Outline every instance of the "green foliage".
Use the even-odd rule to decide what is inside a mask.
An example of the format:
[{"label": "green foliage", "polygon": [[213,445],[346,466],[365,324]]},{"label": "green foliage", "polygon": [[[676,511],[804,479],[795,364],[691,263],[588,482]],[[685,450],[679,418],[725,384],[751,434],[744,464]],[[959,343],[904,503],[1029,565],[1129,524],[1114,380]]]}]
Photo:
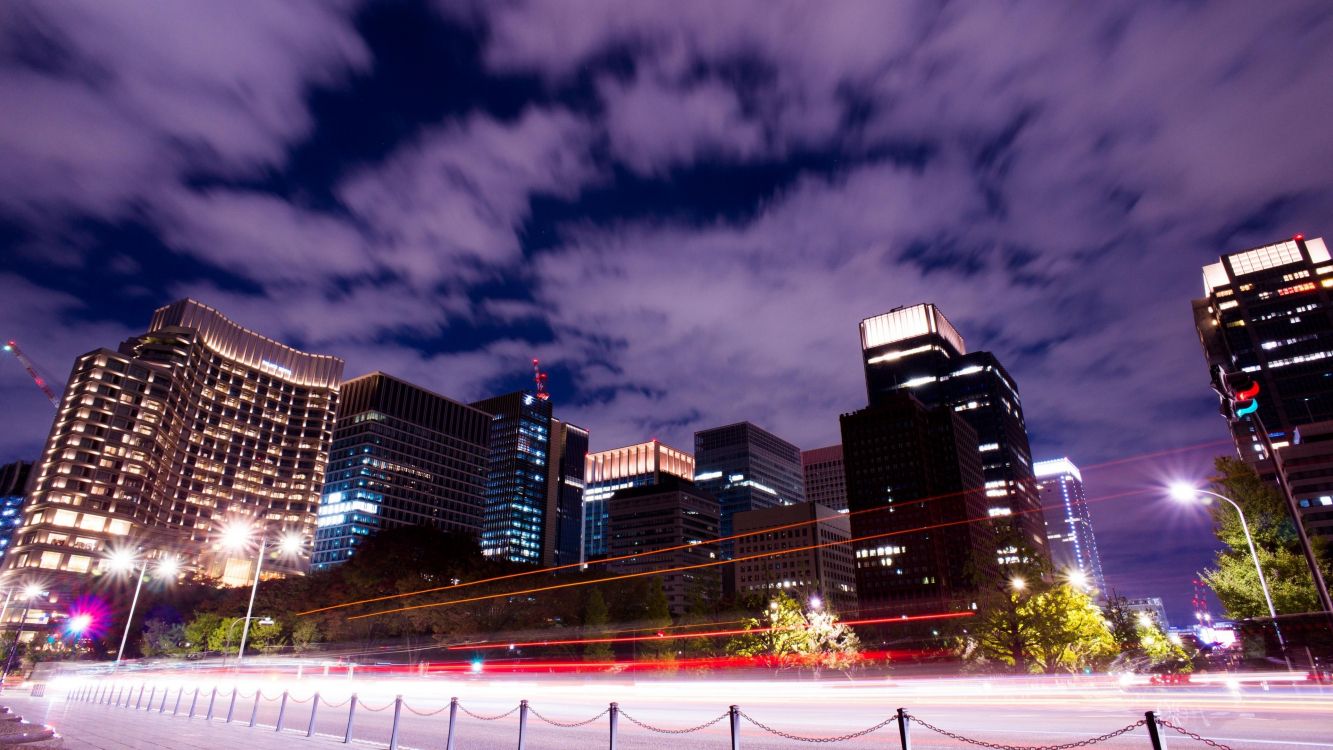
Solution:
[{"label": "green foliage", "polygon": [[303,618],[297,620],[291,628],[291,638],[293,650],[299,653],[309,651],[319,639],[320,635],[318,625],[313,619]]},{"label": "green foliage", "polygon": [[[590,587],[591,591],[587,595],[583,623],[583,632],[585,637],[592,638],[605,636],[608,619],[608,612],[605,600],[598,587]],[[609,661],[614,657],[609,643],[589,643],[584,646],[583,658],[588,661],[601,662]]]},{"label": "green foliage", "polygon": [[999,591],[987,601],[974,631],[965,641],[963,652],[968,661],[981,665],[998,663],[1015,671],[1039,673],[1077,672],[1108,660],[1117,653],[1115,638],[1100,610],[1088,595],[1067,584],[1047,586],[1035,580],[1022,590],[1007,588]]},{"label": "green foliage", "polygon": [[172,624],[160,619],[153,619],[146,621],[141,642],[140,650],[144,657],[179,655],[187,651],[185,645],[187,638],[185,626],[178,623]]},{"label": "green foliage", "polygon": [[[663,632],[672,625],[672,619],[662,577],[653,576],[647,580],[646,602],[647,614],[644,622],[645,630],[652,632]],[[649,659],[673,659],[675,654],[674,641],[669,640],[657,641],[648,640],[641,643],[641,654]]]},{"label": "green foliage", "polygon": [[747,633],[736,637],[728,645],[728,652],[740,656],[765,657],[773,664],[779,666],[803,666],[847,669],[858,662],[860,641],[853,631],[839,621],[833,612],[825,610],[806,612],[801,604],[784,592],[777,595],[769,604],[762,618],[750,618],[743,626]]},{"label": "green foliage", "polygon": [[210,646],[210,637],[218,628],[222,622],[221,616],[208,612],[198,614],[184,626],[185,641],[183,645],[190,652],[200,652],[217,649]]}]

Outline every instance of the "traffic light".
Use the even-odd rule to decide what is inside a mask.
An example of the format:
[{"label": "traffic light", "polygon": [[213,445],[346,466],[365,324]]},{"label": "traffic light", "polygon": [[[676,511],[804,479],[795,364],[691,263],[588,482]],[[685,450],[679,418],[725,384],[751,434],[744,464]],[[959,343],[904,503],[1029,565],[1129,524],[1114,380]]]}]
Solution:
[{"label": "traffic light", "polygon": [[1257,396],[1260,391],[1260,384],[1245,372],[1227,372],[1222,365],[1213,367],[1211,387],[1219,394],[1220,400],[1219,412],[1229,420],[1243,419],[1256,413],[1259,407]]}]

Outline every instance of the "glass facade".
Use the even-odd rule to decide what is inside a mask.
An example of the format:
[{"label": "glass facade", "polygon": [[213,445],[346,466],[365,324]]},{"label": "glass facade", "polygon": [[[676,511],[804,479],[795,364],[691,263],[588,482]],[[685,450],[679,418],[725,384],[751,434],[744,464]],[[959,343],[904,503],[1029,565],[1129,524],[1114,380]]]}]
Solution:
[{"label": "glass facade", "polygon": [[[733,535],[733,516],[740,512],[802,502],[806,500],[800,450],[794,445],[751,423],[746,422],[695,432],[695,482],[699,488],[715,497],[719,503],[721,536],[726,537]],[[722,554],[729,559],[733,556],[734,544],[728,540],[721,543]],[[724,581],[734,581],[729,575]]]},{"label": "glass facade", "polygon": [[589,433],[584,429],[557,419],[552,419],[551,454],[553,458],[548,479],[548,507],[547,518],[552,519],[547,532],[542,561],[544,565],[566,565],[580,563],[582,552],[583,515],[585,486],[585,466],[589,442]]},{"label": "glass facade", "polygon": [[482,517],[481,546],[484,555],[522,563],[538,564],[542,562],[547,526],[547,517],[552,409],[550,402],[525,392],[517,392],[474,403],[474,407],[491,414],[488,466]]},{"label": "glass facade", "polygon": [[32,462],[15,462],[0,467],[0,561],[8,550],[14,533],[21,521],[26,488],[31,472]]},{"label": "glass facade", "polygon": [[689,480],[694,479],[695,463],[691,455],[653,440],[649,442],[588,454],[585,471],[586,487],[583,510],[584,527],[583,532],[584,560],[601,559],[607,555],[608,500],[616,491],[658,484],[664,476],[675,476]]},{"label": "glass facade", "polygon": [[1035,473],[1039,482],[1052,564],[1058,574],[1076,570],[1082,573],[1090,585],[1104,596],[1107,590],[1080,470],[1067,458],[1036,462]]}]

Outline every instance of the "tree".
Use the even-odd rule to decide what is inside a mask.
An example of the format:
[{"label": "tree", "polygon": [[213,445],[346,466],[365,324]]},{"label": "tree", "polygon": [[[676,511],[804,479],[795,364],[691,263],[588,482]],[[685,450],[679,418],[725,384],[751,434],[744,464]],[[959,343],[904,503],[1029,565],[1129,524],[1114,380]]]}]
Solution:
[{"label": "tree", "polygon": [[[583,621],[583,631],[586,637],[595,638],[604,637],[608,620],[608,612],[605,600],[600,590],[593,586],[587,596]],[[610,644],[604,642],[586,643],[583,654],[586,661],[602,662],[613,660],[613,655]]]},{"label": "tree", "polygon": [[314,620],[307,618],[301,618],[291,628],[291,638],[294,651],[298,653],[308,651],[314,648],[313,644],[318,641],[320,635],[318,625]]},{"label": "tree", "polygon": [[173,655],[179,654],[186,650],[185,645],[188,639],[184,625],[178,623],[172,624],[160,619],[151,619],[145,623],[140,649],[145,657]]},{"label": "tree", "polygon": [[1011,585],[988,601],[973,634],[964,641],[964,657],[978,664],[1000,663],[1017,672],[1051,673],[1079,671],[1113,657],[1117,651],[1115,639],[1101,612],[1088,595],[1068,584],[1048,586],[1038,581],[1028,584],[1025,578],[1022,586]]},{"label": "tree", "polygon": [[799,603],[784,592],[777,595],[769,604],[762,618],[750,618],[743,626],[747,633],[736,637],[728,645],[728,651],[736,655],[766,658],[777,666],[798,666],[848,668],[859,659],[859,640],[851,629],[838,621],[836,615],[830,611],[818,610],[807,613]]},{"label": "tree", "polygon": [[218,650],[210,645],[210,637],[217,629],[223,620],[219,615],[207,612],[198,614],[184,627],[185,640],[183,647],[192,652]]},{"label": "tree", "polygon": [[[673,623],[663,580],[659,575],[648,579],[647,604],[647,613],[644,626],[651,633],[664,633]],[[649,640],[641,643],[643,655],[651,659],[673,659],[675,654],[673,642],[668,640],[658,641]]]},{"label": "tree", "polygon": [[[1313,582],[1300,547],[1296,529],[1284,499],[1275,487],[1261,479],[1247,463],[1234,457],[1220,457],[1215,460],[1216,475],[1211,480],[1214,491],[1233,499],[1244,513],[1273,599],[1274,607],[1279,614],[1311,611],[1318,608]],[[1239,619],[1270,616],[1239,517],[1230,504],[1221,501],[1210,504],[1216,535],[1227,547],[1217,554],[1216,567],[1203,572],[1203,577],[1216,594],[1230,617]]]}]

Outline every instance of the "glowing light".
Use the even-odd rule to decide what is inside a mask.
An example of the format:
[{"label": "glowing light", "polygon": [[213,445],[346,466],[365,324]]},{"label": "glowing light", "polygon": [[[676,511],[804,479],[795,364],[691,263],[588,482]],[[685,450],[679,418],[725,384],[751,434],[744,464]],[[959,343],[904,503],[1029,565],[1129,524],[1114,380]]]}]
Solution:
[{"label": "glowing light", "polygon": [[1174,499],[1181,502],[1196,502],[1199,498],[1197,488],[1187,483],[1175,483],[1170,486],[1169,491],[1170,496]]},{"label": "glowing light", "polygon": [[1258,382],[1254,382],[1250,387],[1242,391],[1235,393],[1234,398],[1238,401],[1243,401],[1255,398],[1258,394],[1260,390],[1260,386]]},{"label": "glowing light", "polygon": [[157,564],[156,569],[162,578],[171,579],[176,578],[180,571],[181,566],[179,559],[172,557],[161,559]]},{"label": "glowing light", "polygon": [[1237,418],[1245,417],[1256,412],[1259,409],[1257,400],[1252,400],[1248,405],[1236,410],[1235,414]]},{"label": "glowing light", "polygon": [[279,542],[279,551],[285,555],[294,555],[298,553],[302,550],[304,544],[304,540],[302,536],[294,532],[290,532],[283,535]]},{"label": "glowing light", "polygon": [[1013,577],[1010,582],[1012,588],[1016,591],[1023,591],[1026,587],[1026,581],[1021,577]]},{"label": "glowing light", "polygon": [[1069,583],[1079,590],[1086,590],[1089,586],[1089,580],[1087,574],[1080,569],[1075,569],[1068,572],[1067,576]]},{"label": "glowing light", "polygon": [[1152,616],[1146,613],[1139,613],[1137,619],[1140,626],[1147,628],[1152,627],[1154,623]]},{"label": "glowing light", "polygon": [[84,633],[92,624],[92,617],[88,614],[82,614],[71,618],[68,622],[67,629],[69,632],[77,635]]},{"label": "glowing light", "polygon": [[138,562],[133,551],[129,549],[118,549],[112,551],[108,557],[108,562],[109,566],[113,571],[120,572],[129,572],[136,566]]},{"label": "glowing light", "polygon": [[241,521],[232,521],[223,527],[220,536],[220,546],[230,551],[241,551],[250,545],[253,529],[249,524]]},{"label": "glowing light", "polygon": [[810,608],[814,610],[818,610],[822,608],[823,603],[821,598],[817,595],[811,597],[809,602]]},{"label": "glowing light", "polygon": [[27,584],[22,591],[22,598],[27,599],[32,599],[41,596],[44,592],[40,586],[35,584]]}]

